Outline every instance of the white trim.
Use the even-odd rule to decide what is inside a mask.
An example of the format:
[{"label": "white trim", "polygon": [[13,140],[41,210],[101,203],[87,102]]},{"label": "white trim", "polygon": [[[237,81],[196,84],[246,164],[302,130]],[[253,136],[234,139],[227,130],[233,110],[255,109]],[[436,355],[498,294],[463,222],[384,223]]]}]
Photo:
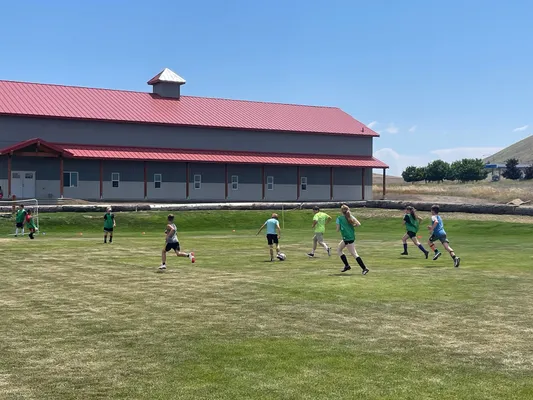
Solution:
[{"label": "white trim", "polygon": [[[154,188],[156,189],[160,189],[162,184],[162,175],[161,173],[158,173],[154,174]],[[157,183],[159,183],[159,187],[158,188]]]},{"label": "white trim", "polygon": [[201,174],[194,174],[193,179],[193,186],[195,190],[197,190],[201,189],[202,179],[201,180],[202,176]]},{"label": "white trim", "polygon": [[[63,174],[69,174],[69,183],[68,187],[65,183],[65,179],[63,176],[63,187],[72,188],[77,188],[79,185],[79,173],[75,171],[64,171]],[[76,177],[76,185],[73,185],[72,182],[72,176],[75,175]]]},{"label": "white trim", "polygon": [[271,190],[270,191],[274,190],[274,176],[267,176],[267,190]]},{"label": "white trim", "polygon": [[307,181],[307,177],[303,176],[300,179],[300,187],[301,191],[307,191],[307,187],[308,185]]},{"label": "white trim", "polygon": [[238,190],[239,184],[239,180],[237,175],[232,175],[231,178],[231,182],[232,190]]},{"label": "white trim", "polygon": [[[120,173],[116,172],[112,172],[111,175],[111,187],[114,188],[118,188],[120,185]],[[114,182],[117,182],[117,186],[114,186]],[[115,180],[115,174],[117,178]]]}]

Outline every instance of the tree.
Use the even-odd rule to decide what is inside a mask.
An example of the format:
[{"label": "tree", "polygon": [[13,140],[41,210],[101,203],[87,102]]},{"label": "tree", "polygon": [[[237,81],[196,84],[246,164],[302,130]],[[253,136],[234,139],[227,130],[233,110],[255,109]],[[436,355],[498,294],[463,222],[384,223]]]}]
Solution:
[{"label": "tree", "polygon": [[451,164],[446,177],[444,178],[449,181],[454,181],[458,179],[458,162],[456,161]]},{"label": "tree", "polygon": [[416,172],[417,178],[418,176],[418,181],[426,181],[427,183],[426,174],[426,167],[418,167]]},{"label": "tree", "polygon": [[505,170],[502,174],[506,179],[517,180],[521,178],[522,176],[522,171],[519,170],[517,166],[519,162],[519,160],[515,158],[511,158],[506,161],[506,165]]},{"label": "tree", "polygon": [[447,162],[440,160],[436,160],[428,164],[426,168],[426,180],[430,182],[441,182],[448,176],[449,172],[450,166]]},{"label": "tree", "polygon": [[424,168],[421,168],[413,166],[408,166],[402,173],[402,178],[403,178],[405,182],[418,182],[424,180],[425,176],[425,173]]},{"label": "tree", "polygon": [[527,180],[533,179],[533,165],[528,167],[527,167],[524,172],[524,179],[528,179]]},{"label": "tree", "polygon": [[485,169],[485,165],[482,159],[463,159],[462,160],[453,162],[450,168],[454,171],[455,178],[461,182],[478,181],[486,179],[488,175],[488,171]]}]

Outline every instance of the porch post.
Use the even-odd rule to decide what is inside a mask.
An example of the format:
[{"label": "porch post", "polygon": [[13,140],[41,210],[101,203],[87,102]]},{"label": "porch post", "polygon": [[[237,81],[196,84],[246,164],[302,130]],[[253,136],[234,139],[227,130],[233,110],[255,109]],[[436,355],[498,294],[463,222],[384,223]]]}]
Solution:
[{"label": "porch post", "polygon": [[103,199],[103,164],[103,160],[100,160],[100,199]]},{"label": "porch post", "polygon": [[386,168],[383,168],[383,194],[382,199],[384,200],[386,196]]},{"label": "porch post", "polygon": [[265,168],[263,164],[261,168],[262,182],[262,200],[266,199],[265,198]]},{"label": "porch post", "polygon": [[144,198],[146,201],[147,197],[147,178],[147,163],[148,162],[144,161]]},{"label": "porch post", "polygon": [[333,167],[330,167],[330,200],[333,200],[334,198],[334,174]]},{"label": "porch post", "polygon": [[186,198],[188,201],[189,197],[189,187],[190,173],[190,169],[188,161],[186,164]]},{"label": "porch post", "polygon": [[11,196],[12,192],[11,193],[12,187],[12,155],[10,154],[8,154],[8,196],[8,200]]},{"label": "porch post", "polygon": [[228,165],[226,162],[225,167],[225,198],[227,201],[228,197]]},{"label": "porch post", "polygon": [[63,198],[64,196],[64,160],[62,156],[60,156],[60,198]]},{"label": "porch post", "polygon": [[297,200],[301,199],[300,198],[301,183],[300,182],[300,166],[297,166]]},{"label": "porch post", "polygon": [[362,175],[362,191],[361,196],[362,200],[365,200],[365,168],[363,168],[361,169]]}]

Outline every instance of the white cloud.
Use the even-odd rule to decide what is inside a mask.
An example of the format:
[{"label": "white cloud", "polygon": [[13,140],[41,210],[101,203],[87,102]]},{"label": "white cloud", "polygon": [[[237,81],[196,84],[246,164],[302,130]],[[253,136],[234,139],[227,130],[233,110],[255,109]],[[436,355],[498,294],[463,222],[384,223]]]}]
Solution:
[{"label": "white cloud", "polygon": [[377,121],[374,121],[370,122],[367,126],[369,127],[367,128],[373,129],[373,127],[375,127],[378,123]]},{"label": "white cloud", "polygon": [[529,125],[525,125],[521,127],[519,127],[514,129],[513,132],[520,132],[524,131],[528,129]]},{"label": "white cloud", "polygon": [[423,155],[415,156],[411,155],[401,154],[390,148],[384,148],[375,152],[374,156],[389,165],[389,174],[395,176],[400,176],[407,166],[424,166],[433,160],[440,159],[450,163],[465,158],[485,158],[501,150],[501,147],[458,147],[460,148],[439,149],[431,151]]},{"label": "white cloud", "polygon": [[415,125],[411,127],[408,131],[408,132],[413,133],[416,131],[417,127],[417,125]]},{"label": "white cloud", "polygon": [[390,123],[386,129],[384,129],[384,131],[391,134],[395,134],[399,132],[398,126],[397,128],[394,123]]}]

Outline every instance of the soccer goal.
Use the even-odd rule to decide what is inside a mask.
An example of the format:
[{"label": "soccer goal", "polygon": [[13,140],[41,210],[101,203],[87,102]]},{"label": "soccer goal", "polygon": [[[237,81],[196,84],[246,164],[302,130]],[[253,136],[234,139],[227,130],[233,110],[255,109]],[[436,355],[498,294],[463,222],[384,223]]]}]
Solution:
[{"label": "soccer goal", "polygon": [[[15,231],[17,210],[19,209],[21,205],[24,205],[25,210],[31,210],[34,222],[37,228],[37,231],[40,231],[39,210],[39,204],[37,199],[27,199],[23,200],[8,201],[0,200],[0,213],[4,216],[10,217],[9,216],[11,213],[10,219],[12,222],[12,229],[7,229],[8,235],[13,236]],[[29,232],[26,228],[26,221],[24,221],[24,227],[26,236]],[[3,232],[6,229],[2,229]]]}]

